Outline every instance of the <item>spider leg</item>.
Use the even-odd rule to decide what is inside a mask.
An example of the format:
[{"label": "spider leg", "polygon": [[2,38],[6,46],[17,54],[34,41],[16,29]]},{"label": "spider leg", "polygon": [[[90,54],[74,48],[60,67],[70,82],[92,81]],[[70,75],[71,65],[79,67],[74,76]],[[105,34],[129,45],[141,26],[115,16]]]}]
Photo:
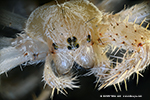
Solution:
[{"label": "spider leg", "polygon": [[[129,17],[128,21],[130,22],[133,22],[138,24],[143,23],[142,21],[144,20],[145,23],[148,19],[149,21],[150,11],[149,10],[150,6],[150,2],[146,1],[148,2],[145,2],[138,4],[135,5],[130,8],[123,10],[116,14],[115,15],[120,17],[121,20],[125,19],[128,15]],[[146,21],[145,19],[146,17]]]},{"label": "spider leg", "polygon": [[[30,38],[25,34],[19,35],[21,36],[19,36],[15,39],[10,39],[10,40],[8,45],[4,43],[3,45],[4,45],[2,49],[0,49],[0,74],[1,74],[10,70],[14,68],[18,65],[23,64],[21,63],[28,62],[25,64],[29,64],[38,63],[46,57],[47,50],[48,50],[47,46],[43,43],[39,41],[35,40],[34,40]],[[3,38],[3,40],[8,40],[7,38]],[[2,47],[1,45],[0,47]]]},{"label": "spider leg", "polygon": [[93,0],[92,1],[101,11],[110,12],[116,11],[114,12],[118,11],[118,9],[122,8],[123,4],[127,1],[125,0],[102,0],[100,1],[102,2],[98,2],[101,0]]}]

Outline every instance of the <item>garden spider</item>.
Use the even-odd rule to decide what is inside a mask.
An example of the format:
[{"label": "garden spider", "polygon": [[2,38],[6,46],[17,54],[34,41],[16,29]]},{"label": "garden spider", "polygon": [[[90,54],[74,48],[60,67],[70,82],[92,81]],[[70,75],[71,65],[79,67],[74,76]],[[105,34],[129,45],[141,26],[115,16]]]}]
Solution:
[{"label": "garden spider", "polygon": [[[114,15],[109,14],[101,12],[98,8],[91,3],[87,1],[83,0],[77,1],[71,1],[60,4],[56,0],[56,5],[50,6],[47,4],[34,10],[27,20],[25,29],[24,30],[25,34],[21,34],[15,39],[7,39],[11,42],[8,47],[4,47],[1,51],[1,55],[0,72],[1,74],[24,62],[28,62],[30,64],[34,63],[38,63],[46,58],[45,66],[43,75],[43,79],[52,89],[53,87],[51,97],[53,97],[54,90],[57,89],[58,92],[65,94],[68,92],[63,88],[79,88],[74,83],[75,78],[72,72],[72,67],[75,62],[86,69],[91,68],[89,73],[83,75],[88,75],[94,74],[97,78],[97,83],[101,82],[101,85],[97,85],[99,90],[110,85],[114,85],[117,92],[118,90],[115,84],[118,84],[119,90],[121,90],[120,86],[120,82],[124,80],[125,84],[125,88],[127,91],[126,79],[135,72],[137,73],[137,84],[138,82],[138,75],[142,75],[138,72],[145,68],[148,63],[149,59],[148,55],[149,47],[149,42],[148,38],[149,36],[147,28],[149,27],[149,24],[146,25],[146,28],[142,28],[142,24],[146,21],[145,17],[148,16],[149,12],[147,12],[148,7],[146,3],[138,5]],[[1,41],[3,41],[7,38],[2,38]],[[50,15],[46,13],[50,10]],[[139,34],[135,35],[134,32]],[[129,34],[130,31],[133,34]],[[14,23],[10,23],[10,25]]]}]

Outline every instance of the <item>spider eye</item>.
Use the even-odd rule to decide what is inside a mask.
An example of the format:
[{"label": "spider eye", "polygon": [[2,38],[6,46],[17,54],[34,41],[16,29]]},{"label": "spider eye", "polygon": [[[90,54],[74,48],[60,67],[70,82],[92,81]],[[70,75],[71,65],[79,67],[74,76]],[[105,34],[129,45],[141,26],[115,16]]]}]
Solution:
[{"label": "spider eye", "polygon": [[74,46],[75,48],[79,48],[79,44],[77,42]]},{"label": "spider eye", "polygon": [[55,43],[52,44],[52,45],[56,51],[58,49],[58,45]]},{"label": "spider eye", "polygon": [[91,42],[91,36],[89,34],[87,37],[87,42]]},{"label": "spider eye", "polygon": [[72,39],[70,37],[67,39],[67,41],[70,45],[72,41]]},{"label": "spider eye", "polygon": [[69,51],[70,50],[73,48],[70,46],[67,47]]},{"label": "spider eye", "polygon": [[77,39],[74,35],[72,41],[72,42],[76,42],[77,40]]}]

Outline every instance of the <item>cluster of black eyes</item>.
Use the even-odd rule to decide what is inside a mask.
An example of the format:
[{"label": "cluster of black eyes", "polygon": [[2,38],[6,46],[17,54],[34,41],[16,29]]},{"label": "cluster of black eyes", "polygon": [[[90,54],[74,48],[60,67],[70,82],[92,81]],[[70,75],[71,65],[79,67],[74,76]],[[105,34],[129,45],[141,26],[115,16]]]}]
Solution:
[{"label": "cluster of black eyes", "polygon": [[[77,43],[77,39],[74,35],[73,37],[69,37],[67,40],[67,41],[69,45],[67,46],[68,50],[70,50],[74,49],[79,48],[79,43]],[[56,51],[58,49],[58,45],[55,43],[52,44],[52,45]],[[87,42],[91,42],[91,36],[89,34],[87,37]]]},{"label": "cluster of black eyes", "polygon": [[77,39],[74,35],[72,38],[70,36],[67,40],[67,41],[69,44],[69,46],[67,46],[68,50],[70,50],[74,49],[79,48],[79,44],[77,43]]}]

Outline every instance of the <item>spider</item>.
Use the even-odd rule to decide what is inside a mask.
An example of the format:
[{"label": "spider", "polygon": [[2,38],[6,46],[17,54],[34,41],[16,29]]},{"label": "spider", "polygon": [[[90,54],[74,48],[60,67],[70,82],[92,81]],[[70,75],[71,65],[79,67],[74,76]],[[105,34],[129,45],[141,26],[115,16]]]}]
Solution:
[{"label": "spider", "polygon": [[[55,89],[59,92],[65,95],[67,94],[66,88],[80,88],[76,85],[76,81],[77,76],[72,71],[74,62],[78,63],[81,66],[86,69],[90,69],[90,71],[84,75],[89,76],[93,73],[96,77],[96,87],[100,90],[114,84],[116,91],[120,90],[121,92],[120,82],[124,81],[125,85],[125,89],[127,90],[127,86],[126,81],[133,73],[137,73],[137,84],[138,82],[139,75],[143,76],[140,71],[144,70],[149,63],[149,30],[147,30],[150,24],[146,22],[146,18],[149,14],[148,10],[148,3],[142,3],[120,12],[115,14],[107,13],[101,11],[92,3],[86,0],[81,0],[73,1],[74,0],[62,3],[56,1],[56,5],[51,5],[51,3],[46,4],[34,10],[29,17],[26,23],[25,29],[22,31],[23,35],[19,33],[16,39],[10,39],[10,46],[4,48],[0,50],[0,74],[5,73],[9,70],[22,63],[27,62],[30,64],[38,63],[45,60],[43,75],[43,81],[52,88],[51,99],[53,96]],[[143,29],[142,25],[145,21],[147,27]],[[103,1],[101,5],[107,3]],[[6,41],[3,37],[2,41]],[[118,90],[117,88],[116,83],[118,86]]]}]

